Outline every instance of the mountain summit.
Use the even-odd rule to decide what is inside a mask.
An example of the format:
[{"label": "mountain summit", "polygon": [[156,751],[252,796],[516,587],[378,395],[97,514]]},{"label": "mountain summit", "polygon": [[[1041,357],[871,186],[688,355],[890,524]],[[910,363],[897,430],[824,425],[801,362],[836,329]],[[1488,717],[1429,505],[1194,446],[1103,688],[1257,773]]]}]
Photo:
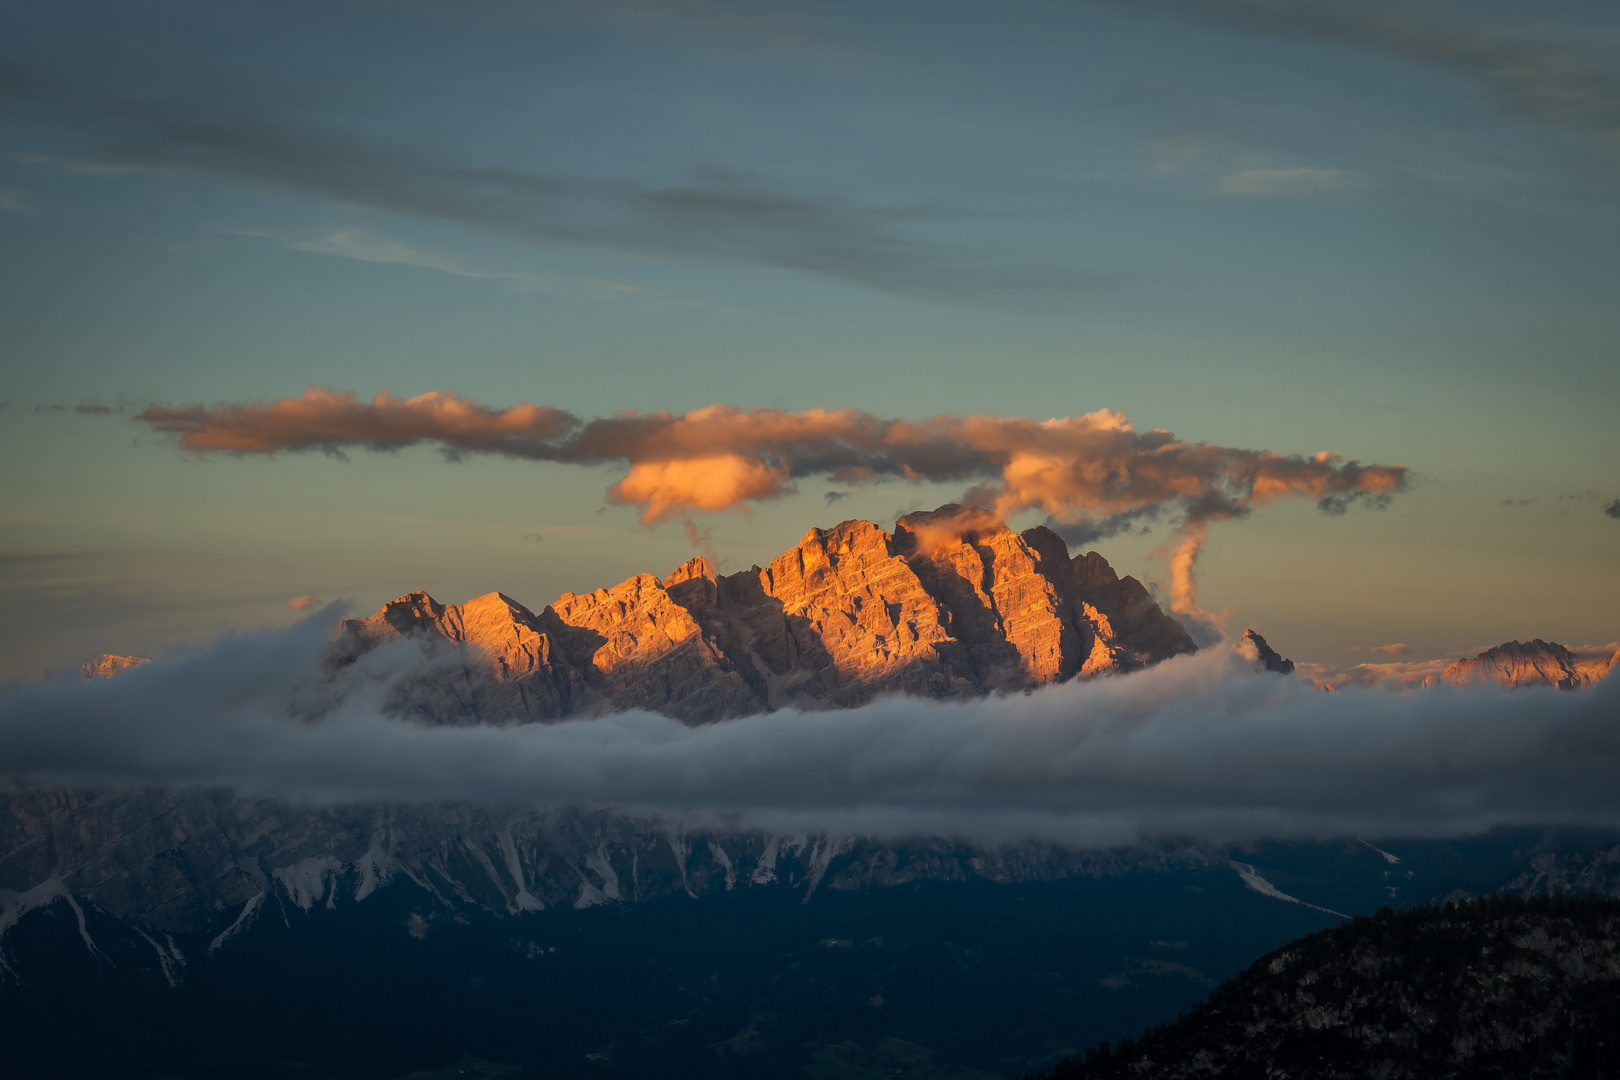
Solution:
[{"label": "mountain summit", "polygon": [[883,692],[956,699],[1141,668],[1197,648],[1181,624],[1161,610],[1137,579],[1119,576],[1098,552],[1071,557],[1063,540],[1043,526],[1017,534],[986,511],[952,505],[900,518],[892,534],[862,519],[808,532],[798,545],[765,566],[719,577],[704,558],[694,558],[663,579],[645,573],[589,594],[564,594],[538,614],[499,592],[447,607],[423,592],[407,593],[366,619],[345,620],[340,630],[339,657],[351,660],[385,641],[411,635],[461,651],[460,663],[438,664],[408,687],[395,704],[404,710],[437,722],[530,722],[644,707],[692,724],[784,708],[835,708],[862,705]]},{"label": "mountain summit", "polygon": [[1494,681],[1509,689],[1543,684],[1559,690],[1584,689],[1604,677],[1620,660],[1620,652],[1605,660],[1580,655],[1557,643],[1544,641],[1538,638],[1528,642],[1511,641],[1491,648],[1474,657],[1460,660],[1447,667],[1439,679],[1458,687]]}]

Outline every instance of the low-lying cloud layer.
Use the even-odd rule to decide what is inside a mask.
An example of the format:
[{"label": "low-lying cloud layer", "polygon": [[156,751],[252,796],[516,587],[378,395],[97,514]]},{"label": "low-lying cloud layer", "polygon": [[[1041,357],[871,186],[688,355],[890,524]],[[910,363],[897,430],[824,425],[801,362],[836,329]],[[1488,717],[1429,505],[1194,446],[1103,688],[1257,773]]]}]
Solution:
[{"label": "low-lying cloud layer", "polygon": [[794,492],[798,479],[819,476],[841,484],[888,478],[969,484],[962,500],[1009,517],[1024,510],[1042,511],[1070,535],[1096,539],[1166,512],[1181,515],[1170,558],[1172,606],[1180,613],[1198,618],[1193,571],[1210,523],[1243,515],[1259,506],[1289,498],[1312,497],[1323,511],[1337,515],[1359,500],[1378,506],[1406,486],[1405,466],[1363,465],[1328,451],[1307,456],[1188,442],[1161,428],[1140,433],[1121,412],[1108,410],[1041,421],[1019,417],[943,415],[917,421],[883,418],[853,408],[792,411],[713,405],[679,414],[662,411],[585,420],[565,410],[525,403],[498,410],[443,391],[401,399],[384,392],[365,402],[353,393],[310,387],[299,398],[145,409],[137,418],[196,452],[255,454],[317,450],[340,456],[348,449],[392,450],[418,444],[437,445],[448,457],[486,453],[549,462],[627,465],[627,474],[607,490],[608,502],[637,508],[646,524],[737,508]]},{"label": "low-lying cloud layer", "polygon": [[[1608,680],[1586,693],[1445,689],[1419,694],[1353,688],[1328,696],[1304,680],[1260,674],[1233,648],[1212,649],[1138,673],[957,705],[889,698],[855,710],[773,713],[693,728],[647,713],[519,727],[426,727],[385,717],[377,708],[392,679],[419,661],[411,641],[395,642],[345,670],[350,692],[334,703],[315,663],[327,642],[328,612],[283,632],[228,638],[205,651],[148,665],[109,681],[41,685],[0,697],[0,771],[38,783],[205,787],[326,800],[463,800],[605,805],[708,823],[892,837],[928,833],[984,840],[1032,838],[1111,846],[1159,835],[1231,842],[1265,837],[1456,836],[1510,823],[1613,825],[1620,821],[1620,681]],[[322,696],[329,707],[317,721],[292,717]]]}]

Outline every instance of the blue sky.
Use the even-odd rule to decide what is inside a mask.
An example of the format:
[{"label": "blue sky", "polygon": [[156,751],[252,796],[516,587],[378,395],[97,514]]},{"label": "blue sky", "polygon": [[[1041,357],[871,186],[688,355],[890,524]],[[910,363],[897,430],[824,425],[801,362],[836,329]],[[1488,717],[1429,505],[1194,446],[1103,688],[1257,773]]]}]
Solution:
[{"label": "blue sky", "polygon": [[[677,524],[648,531],[629,509],[601,509],[615,472],[489,459],[446,465],[434,452],[198,460],[131,419],[141,405],[294,397],[310,384],[360,392],[450,390],[498,407],[526,400],[592,415],[707,405],[854,406],[882,415],[1074,415],[1108,407],[1187,439],[1409,465],[1415,481],[1387,510],[1326,517],[1306,503],[1275,506],[1215,529],[1201,567],[1204,599],[1302,659],[1344,665],[1375,644],[1410,642],[1414,659],[1535,635],[1579,645],[1618,637],[1620,522],[1601,511],[1620,491],[1615,342],[1620,339],[1620,19],[1604,4],[1092,3],[813,4],[422,2],[400,4],[0,3],[0,525],[0,593],[11,608],[0,678],[29,678],[97,651],[153,653],[220,632],[288,621],[288,597],[350,598],[362,609],[417,586],[451,602],[498,588],[531,605],[683,561],[693,549]],[[813,525],[934,505],[961,491],[886,484],[829,506],[817,481],[789,499],[702,521],[731,570],[773,557]],[[1155,578],[1152,534],[1098,544],[1123,571]]]}]

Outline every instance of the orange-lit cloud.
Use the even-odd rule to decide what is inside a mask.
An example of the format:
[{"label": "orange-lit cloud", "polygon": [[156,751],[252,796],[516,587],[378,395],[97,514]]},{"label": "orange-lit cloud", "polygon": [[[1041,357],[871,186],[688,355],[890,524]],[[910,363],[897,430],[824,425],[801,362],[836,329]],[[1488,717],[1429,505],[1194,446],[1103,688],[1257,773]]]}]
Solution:
[{"label": "orange-lit cloud", "polygon": [[447,453],[484,452],[529,456],[578,421],[564,411],[524,403],[498,411],[446,392],[429,392],[406,399],[393,398],[386,390],[367,403],[354,394],[309,386],[301,397],[220,405],[213,407],[149,408],[137,416],[157,430],[180,435],[182,445],[191,450],[245,454],[314,449],[340,456],[346,446],[388,451],[423,442],[438,442]]},{"label": "orange-lit cloud", "polygon": [[1376,662],[1359,664],[1346,668],[1316,664],[1300,664],[1297,668],[1319,686],[1331,686],[1338,690],[1354,687],[1380,687],[1408,691],[1417,690],[1437,679],[1458,657],[1444,657],[1432,660]]},{"label": "orange-lit cloud", "polygon": [[1411,646],[1404,643],[1393,643],[1389,644],[1369,647],[1367,651],[1375,654],[1395,656],[1410,654]]},{"label": "orange-lit cloud", "polygon": [[294,598],[287,601],[286,606],[289,610],[296,611],[303,611],[316,606],[321,602],[315,597],[307,595],[302,595]]},{"label": "orange-lit cloud", "polygon": [[909,482],[958,482],[969,485],[963,501],[1007,517],[1036,510],[1077,541],[1116,533],[1142,520],[1176,514],[1177,533],[1167,549],[1172,607],[1188,617],[1211,618],[1197,607],[1194,567],[1210,525],[1282,499],[1313,498],[1326,513],[1339,514],[1359,500],[1379,506],[1406,484],[1404,466],[1364,465],[1329,452],[1307,456],[1183,441],[1166,430],[1138,431],[1121,412],[1108,410],[1041,421],[1019,417],[943,415],[917,421],[883,418],[852,408],[793,411],[713,405],[683,413],[627,413],[587,421],[563,410],[523,403],[497,410],[445,391],[399,399],[385,392],[363,402],[355,393],[310,387],[299,398],[145,410],[138,418],[194,451],[251,454],[317,450],[340,456],[346,448],[391,450],[415,444],[433,444],[450,457],[476,452],[576,464],[621,463],[628,473],[607,490],[608,502],[636,508],[647,525],[732,509],[793,493],[797,479],[818,476],[846,484],[900,477]]}]

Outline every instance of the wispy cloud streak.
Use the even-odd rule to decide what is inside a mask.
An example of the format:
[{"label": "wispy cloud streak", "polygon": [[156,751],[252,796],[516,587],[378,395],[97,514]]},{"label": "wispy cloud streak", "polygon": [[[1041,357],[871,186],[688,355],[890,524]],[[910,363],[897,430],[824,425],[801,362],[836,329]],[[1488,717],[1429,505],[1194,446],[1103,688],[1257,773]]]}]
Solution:
[{"label": "wispy cloud streak", "polygon": [[1411,5],[1401,5],[1393,15],[1387,5],[1321,0],[1270,3],[1263,0],[1144,0],[1131,8],[1170,10],[1223,25],[1260,33],[1314,38],[1373,50],[1451,69],[1484,85],[1505,112],[1533,122],[1562,127],[1612,150],[1620,136],[1620,77],[1611,58],[1551,41],[1531,30],[1483,21],[1431,16]]},{"label": "wispy cloud streak", "polygon": [[[700,166],[663,177],[600,176],[541,165],[490,163],[458,148],[388,137],[341,125],[292,104],[304,95],[288,87],[256,88],[223,76],[163,71],[136,78],[141,89],[100,96],[93,80],[71,83],[0,58],[0,116],[73,151],[26,154],[33,164],[111,175],[137,173],[214,178],[259,190],[277,190],[411,218],[455,223],[513,242],[557,253],[680,260],[709,266],[809,273],[895,294],[1026,303],[1073,295],[1112,278],[1058,267],[1028,267],[930,241],[910,226],[960,218],[946,209],[871,205],[840,191],[804,191],[753,170]],[[347,253],[376,261],[445,264],[428,253],[357,248],[352,237],[338,239]]]}]

